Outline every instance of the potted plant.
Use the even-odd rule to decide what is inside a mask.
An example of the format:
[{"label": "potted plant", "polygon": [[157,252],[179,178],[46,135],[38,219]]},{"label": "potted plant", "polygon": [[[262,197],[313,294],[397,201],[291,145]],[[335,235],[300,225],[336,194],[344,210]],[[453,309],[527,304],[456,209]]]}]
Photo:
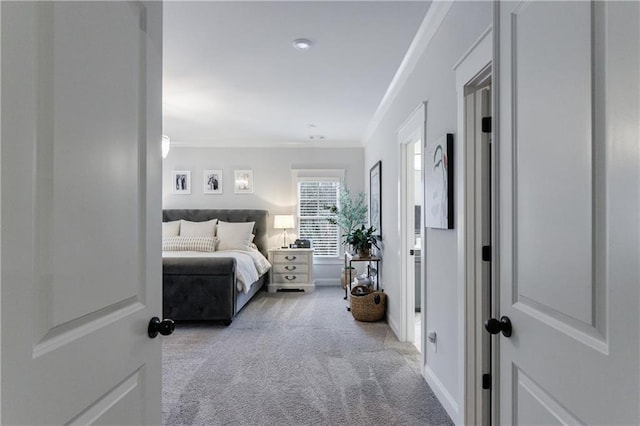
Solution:
[{"label": "potted plant", "polygon": [[[367,214],[366,194],[362,192],[353,197],[344,183],[341,184],[338,200],[338,205],[328,206],[324,207],[333,215],[327,218],[328,222],[338,226],[341,234],[341,240],[343,245],[348,245],[349,236],[357,229],[366,222]],[[355,276],[355,267],[345,266],[342,270],[341,282],[343,290],[347,288],[351,277]]]},{"label": "potted plant", "polygon": [[373,246],[379,249],[377,243],[380,239],[379,235],[375,234],[376,229],[372,226],[366,229],[365,225],[359,226],[361,227],[354,230],[345,237],[346,242],[351,245],[358,256],[365,258],[370,256],[370,248]]},{"label": "potted plant", "polygon": [[348,244],[348,236],[366,222],[367,215],[366,194],[361,191],[356,197],[352,197],[346,185],[341,184],[338,200],[338,205],[326,206],[325,209],[330,211],[334,216],[327,218],[328,222],[338,226],[341,232],[342,242],[344,245]]}]

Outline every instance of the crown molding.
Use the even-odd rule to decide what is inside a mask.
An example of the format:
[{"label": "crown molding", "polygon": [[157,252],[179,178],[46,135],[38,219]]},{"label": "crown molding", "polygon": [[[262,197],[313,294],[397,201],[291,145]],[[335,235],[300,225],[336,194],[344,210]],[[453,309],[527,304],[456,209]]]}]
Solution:
[{"label": "crown molding", "polygon": [[363,142],[365,146],[373,135],[382,120],[389,110],[392,104],[413,72],[420,58],[430,43],[433,37],[444,20],[454,1],[433,1],[410,46],[387,90],[368,125],[363,138]]}]

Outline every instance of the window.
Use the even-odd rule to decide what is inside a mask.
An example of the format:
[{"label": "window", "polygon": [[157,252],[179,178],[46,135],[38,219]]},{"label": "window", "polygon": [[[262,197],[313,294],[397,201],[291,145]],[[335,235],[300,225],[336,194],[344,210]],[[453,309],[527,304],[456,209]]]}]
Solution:
[{"label": "window", "polygon": [[327,219],[331,217],[332,213],[326,207],[337,205],[340,186],[340,182],[344,177],[344,170],[293,170],[293,176],[296,187],[297,201],[298,238],[313,240],[314,257],[340,257],[340,234],[338,226],[330,223]]},{"label": "window", "polygon": [[339,256],[339,231],[337,226],[328,222],[327,218],[332,216],[330,211],[325,207],[337,205],[339,186],[339,182],[315,181],[303,181],[298,183],[298,228],[299,238],[312,240],[315,250],[314,255],[321,257],[335,257]]}]

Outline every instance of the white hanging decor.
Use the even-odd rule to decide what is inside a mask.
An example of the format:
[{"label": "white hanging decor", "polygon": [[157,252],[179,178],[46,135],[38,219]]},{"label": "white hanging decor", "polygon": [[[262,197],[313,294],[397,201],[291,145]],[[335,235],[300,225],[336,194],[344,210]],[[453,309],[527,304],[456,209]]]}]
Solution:
[{"label": "white hanging decor", "polygon": [[162,159],[166,159],[170,150],[170,138],[166,135],[162,135],[162,143],[161,147],[162,151]]}]

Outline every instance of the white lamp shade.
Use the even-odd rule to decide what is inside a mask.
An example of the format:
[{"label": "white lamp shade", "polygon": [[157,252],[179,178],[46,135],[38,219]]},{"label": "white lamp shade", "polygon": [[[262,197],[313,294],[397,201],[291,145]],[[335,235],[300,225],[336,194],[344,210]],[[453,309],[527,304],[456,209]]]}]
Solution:
[{"label": "white lamp shade", "polygon": [[274,218],[274,229],[293,229],[294,227],[294,216],[292,215],[275,215]]}]

